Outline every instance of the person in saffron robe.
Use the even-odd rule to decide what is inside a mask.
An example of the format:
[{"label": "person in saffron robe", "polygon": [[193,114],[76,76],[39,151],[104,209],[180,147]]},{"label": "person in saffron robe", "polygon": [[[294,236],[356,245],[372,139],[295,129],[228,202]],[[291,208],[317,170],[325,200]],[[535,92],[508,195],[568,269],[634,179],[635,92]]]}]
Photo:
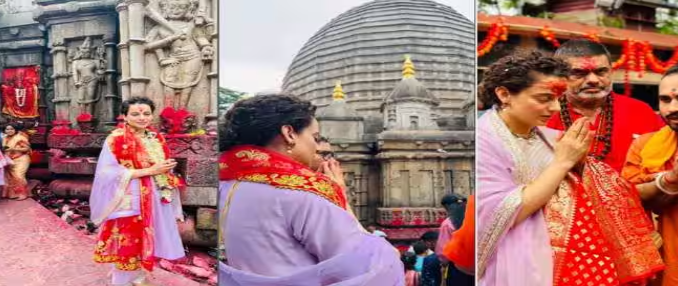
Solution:
[{"label": "person in saffron robe", "polygon": [[[454,232],[451,238],[444,247],[442,254],[446,259],[449,262],[448,267],[454,267],[463,273],[473,276],[475,272],[475,199],[473,195],[468,197],[464,216],[464,220],[460,228]],[[447,285],[451,286],[454,285],[454,281],[447,280]],[[449,273],[450,268],[448,268],[448,273]]]},{"label": "person in saffron robe", "polygon": [[618,173],[606,164],[587,154],[594,137],[587,117],[579,118],[563,133],[543,127],[552,115],[560,110],[558,99],[566,90],[566,79],[569,69],[563,60],[534,52],[523,55],[513,55],[501,59],[487,69],[478,95],[495,107],[483,115],[478,122],[477,169],[479,183],[476,194],[478,202],[478,274],[480,285],[491,286],[555,285],[559,286],[580,285],[615,286],[630,283],[642,284],[655,273],[663,269],[663,264],[652,238],[653,226],[643,210],[635,188],[619,177]]},{"label": "person in saffron robe", "polygon": [[176,220],[184,221],[178,189],[184,185],[171,171],[177,164],[174,160],[169,158],[169,152],[163,136],[149,127],[154,119],[155,103],[146,97],[131,97],[122,103],[121,110],[125,123],[120,125],[107,137],[99,157],[90,197],[91,219],[96,225],[101,225],[93,259],[99,263],[112,263],[112,285],[150,285],[145,278],[144,271],[153,271],[157,257],[172,260],[179,259],[185,255]]},{"label": "person in saffron robe", "polygon": [[10,123],[4,127],[3,147],[4,152],[14,164],[4,167],[5,184],[5,191],[9,199],[23,200],[27,199],[29,195],[28,185],[26,175],[30,165],[31,157],[30,159],[31,150],[29,136],[25,133],[20,131],[20,125],[16,123]]},{"label": "person in saffron robe", "polygon": [[611,77],[612,71],[610,54],[602,44],[583,39],[573,39],[562,44],[554,55],[567,61],[571,68],[571,72],[567,79],[568,85],[568,92],[560,100],[561,107],[560,112],[554,114],[547,124],[549,128],[564,130],[571,126],[572,122],[582,117],[589,118],[596,133],[589,154],[606,163],[615,170],[620,172],[625,161],[627,152],[634,138],[639,135],[659,130],[664,124],[648,104],[638,100],[612,92],[612,82]]},{"label": "person in saffron robe", "polygon": [[[457,194],[447,194],[441,199],[441,203],[448,213],[448,217],[442,224],[440,228],[440,235],[436,245],[436,253],[437,259],[442,263],[442,278],[447,285],[457,285],[461,286],[468,285],[474,285],[474,277],[471,275],[460,270],[455,266],[454,262],[450,262],[444,254],[445,248],[456,234],[456,230],[461,228],[465,220],[470,218],[467,215],[469,212],[467,204],[467,198]],[[470,216],[475,216],[472,212]]]},{"label": "person in saffron robe", "polygon": [[663,242],[662,254],[666,267],[661,279],[662,286],[678,285],[678,205],[676,201],[678,193],[678,164],[676,160],[678,141],[678,64],[666,71],[659,85],[659,106],[660,114],[666,122],[667,126],[656,132],[645,134],[636,139],[631,146],[621,175],[632,183],[636,184],[641,197],[647,206],[655,213],[659,215],[659,233]]},{"label": "person in saffron robe", "polygon": [[225,123],[221,127],[219,142],[222,154],[219,160],[220,196],[219,203],[220,211],[220,248],[224,251],[219,266],[219,284],[231,286],[306,286],[329,285],[340,286],[363,285],[388,286],[404,284],[403,266],[396,249],[385,240],[367,233],[349,211],[344,191],[338,182],[339,175],[326,167],[323,174],[309,168],[315,159],[319,136],[319,125],[314,116],[316,108],[309,102],[288,95],[261,95],[239,101],[225,114]]}]

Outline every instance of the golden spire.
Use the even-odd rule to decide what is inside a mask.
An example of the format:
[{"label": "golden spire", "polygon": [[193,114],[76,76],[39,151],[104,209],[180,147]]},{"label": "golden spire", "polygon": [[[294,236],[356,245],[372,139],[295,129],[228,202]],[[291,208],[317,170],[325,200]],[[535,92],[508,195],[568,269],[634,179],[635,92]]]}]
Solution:
[{"label": "golden spire", "polygon": [[403,78],[414,78],[415,72],[414,64],[413,64],[411,60],[410,55],[405,55],[405,60],[403,64],[403,70],[402,72]]},{"label": "golden spire", "polygon": [[335,101],[339,100],[343,100],[345,99],[345,95],[343,89],[341,85],[341,81],[336,81],[332,96]]}]

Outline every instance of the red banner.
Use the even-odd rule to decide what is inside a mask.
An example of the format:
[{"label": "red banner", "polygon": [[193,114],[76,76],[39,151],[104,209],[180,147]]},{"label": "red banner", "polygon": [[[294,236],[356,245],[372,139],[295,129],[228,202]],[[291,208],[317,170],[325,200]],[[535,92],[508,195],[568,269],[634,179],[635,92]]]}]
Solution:
[{"label": "red banner", "polygon": [[39,95],[38,88],[40,77],[39,70],[40,66],[33,66],[29,67],[13,68],[4,69],[2,73],[3,84],[0,91],[2,95],[2,112],[16,118],[34,118],[39,116],[38,105],[38,97]]}]

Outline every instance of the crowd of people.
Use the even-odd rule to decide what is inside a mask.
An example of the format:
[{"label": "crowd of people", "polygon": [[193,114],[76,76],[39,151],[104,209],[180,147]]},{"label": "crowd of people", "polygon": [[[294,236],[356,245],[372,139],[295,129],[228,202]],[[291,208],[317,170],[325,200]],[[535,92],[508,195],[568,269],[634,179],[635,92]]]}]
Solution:
[{"label": "crowd of people", "polygon": [[[478,97],[483,106],[492,107],[482,113],[477,124],[478,226],[478,281],[482,286],[556,285],[678,285],[678,267],[675,202],[678,189],[678,172],[675,167],[678,124],[678,66],[671,67],[664,74],[659,85],[659,117],[647,103],[612,92],[612,63],[610,54],[604,45],[584,39],[573,39],[561,45],[553,56],[534,51],[519,53],[502,58],[489,67],[482,80]],[[643,206],[649,207],[659,218],[657,228]]]},{"label": "crowd of people", "polygon": [[[441,204],[447,211],[448,215],[437,231],[430,231],[426,232],[406,250],[402,253],[401,257],[405,270],[405,286],[455,286],[474,285],[474,268],[473,257],[474,239],[472,222],[474,214],[472,201],[468,205],[466,197],[455,194],[449,194],[442,197]],[[472,221],[466,222],[465,234],[462,230],[464,222],[467,218]],[[460,256],[467,256],[466,259]]]}]

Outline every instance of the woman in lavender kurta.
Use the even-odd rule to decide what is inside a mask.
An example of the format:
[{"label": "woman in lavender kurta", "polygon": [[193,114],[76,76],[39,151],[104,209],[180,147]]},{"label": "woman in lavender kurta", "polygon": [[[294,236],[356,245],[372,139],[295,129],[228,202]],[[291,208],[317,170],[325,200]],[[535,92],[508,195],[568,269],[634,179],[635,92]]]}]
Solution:
[{"label": "woman in lavender kurta", "polygon": [[95,252],[95,262],[113,264],[112,285],[150,285],[145,281],[143,270],[152,271],[156,258],[175,260],[185,255],[176,220],[184,220],[178,190],[181,183],[170,171],[176,166],[176,162],[168,157],[169,152],[161,135],[148,128],[153,119],[154,103],[146,97],[133,97],[123,102],[121,112],[126,120],[124,126],[119,126],[105,141],[98,162],[90,198],[91,218],[95,224],[102,224]]},{"label": "woman in lavender kurta", "polygon": [[348,210],[344,191],[340,185],[332,167],[325,164],[322,173],[308,169],[314,159],[319,136],[318,123],[314,117],[315,107],[308,102],[284,95],[265,95],[238,101],[225,116],[225,124],[220,132],[220,149],[224,152],[220,160],[220,238],[224,252],[224,261],[220,263],[219,285],[238,286],[370,285],[381,286],[404,285],[404,269],[397,252],[385,239],[366,233]]},{"label": "woman in lavender kurta", "polygon": [[486,72],[479,96],[484,103],[496,105],[480,118],[477,127],[478,137],[477,154],[478,158],[477,171],[479,182],[477,194],[478,234],[478,273],[480,285],[493,286],[553,285],[554,269],[553,253],[545,219],[541,209],[548,203],[569,171],[587,152],[591,139],[591,135],[583,120],[578,120],[555,146],[555,155],[548,144],[554,144],[554,133],[543,127],[552,114],[559,110],[558,98],[562,95],[564,82],[568,69],[567,63],[535,53],[525,55],[505,57],[494,64]]}]

